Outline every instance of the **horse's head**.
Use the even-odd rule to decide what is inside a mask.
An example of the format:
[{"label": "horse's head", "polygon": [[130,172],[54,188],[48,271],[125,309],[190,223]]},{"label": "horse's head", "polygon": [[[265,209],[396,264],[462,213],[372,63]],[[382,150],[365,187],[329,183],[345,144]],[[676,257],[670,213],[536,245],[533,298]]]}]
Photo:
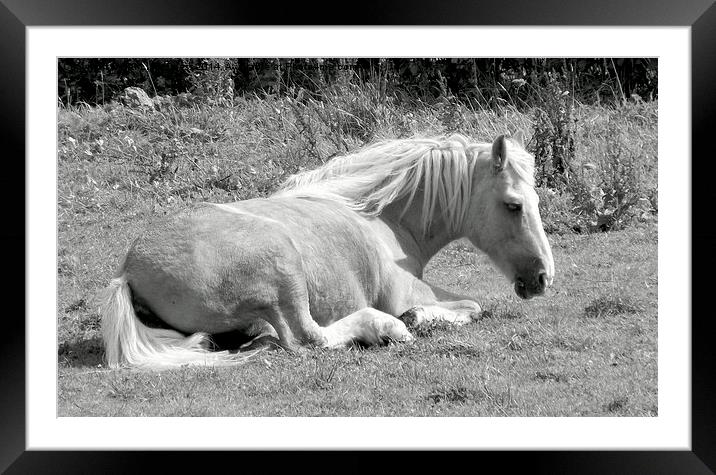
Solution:
[{"label": "horse's head", "polygon": [[515,292],[524,299],[542,294],[552,282],[554,275],[554,265],[551,250],[543,228],[538,206],[539,200],[534,188],[534,158],[524,149],[521,133],[511,139],[500,136],[493,142],[489,161],[481,160],[478,165],[481,169],[475,174],[474,191],[470,208],[470,226],[466,234],[473,244],[487,254],[500,269],[514,284]]}]

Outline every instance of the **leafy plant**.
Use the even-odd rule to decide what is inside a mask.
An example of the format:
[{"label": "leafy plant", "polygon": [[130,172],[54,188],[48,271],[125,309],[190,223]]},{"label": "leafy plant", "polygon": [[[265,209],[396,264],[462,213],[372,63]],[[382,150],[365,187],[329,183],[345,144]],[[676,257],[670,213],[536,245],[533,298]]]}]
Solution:
[{"label": "leafy plant", "polygon": [[556,76],[548,73],[545,77],[544,84],[539,94],[539,104],[533,111],[534,129],[531,150],[535,156],[536,174],[536,184],[560,191],[564,190],[570,178],[570,167],[575,154],[575,146],[574,139],[576,127],[576,121],[573,115],[573,99]]}]

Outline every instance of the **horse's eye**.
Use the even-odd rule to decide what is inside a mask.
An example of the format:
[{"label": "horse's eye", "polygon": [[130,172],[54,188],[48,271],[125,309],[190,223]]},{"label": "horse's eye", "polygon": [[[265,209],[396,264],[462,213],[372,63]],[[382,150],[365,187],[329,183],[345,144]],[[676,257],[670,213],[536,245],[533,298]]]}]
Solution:
[{"label": "horse's eye", "polygon": [[521,211],[522,207],[523,206],[519,203],[505,203],[506,206],[509,211],[513,212],[517,212]]}]

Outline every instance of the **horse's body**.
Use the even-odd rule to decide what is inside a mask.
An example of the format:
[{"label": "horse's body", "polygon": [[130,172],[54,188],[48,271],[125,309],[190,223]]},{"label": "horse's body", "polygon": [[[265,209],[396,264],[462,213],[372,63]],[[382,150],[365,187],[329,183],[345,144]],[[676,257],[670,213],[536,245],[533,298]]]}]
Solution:
[{"label": "horse's body", "polygon": [[[384,142],[355,155],[339,158],[318,170],[294,177],[273,197],[228,204],[201,204],[157,222],[134,242],[107,293],[103,309],[103,329],[109,365],[169,366],[180,364],[232,364],[241,361],[242,355],[204,350],[203,341],[206,333],[241,332],[258,342],[272,341],[290,349],[308,345],[339,347],[354,343],[377,344],[387,340],[406,341],[413,339],[406,325],[436,319],[467,324],[481,309],[474,301],[437,289],[421,280],[423,269],[431,257],[451,240],[466,237],[487,253],[512,281],[521,297],[542,293],[554,274],[551,252],[540,223],[526,152],[500,137],[494,144],[471,144],[459,135],[447,141],[423,140]],[[169,327],[192,336],[187,337],[173,330],[148,328],[137,319],[135,308],[154,314]],[[515,155],[513,167],[507,167],[510,155]]]},{"label": "horse's body", "polygon": [[[199,331],[217,333],[235,330],[243,323],[266,317],[276,303],[290,304],[291,299],[308,299],[311,317],[322,327],[367,306],[383,310],[387,301],[384,276],[391,272],[383,268],[391,264],[389,251],[372,237],[373,229],[367,221],[346,208],[325,200],[279,198],[251,200],[227,205],[204,204],[172,217],[137,240],[127,258],[125,273],[135,296],[159,315],[166,315],[166,324],[189,334]],[[156,269],[147,269],[146,263],[152,263]]]}]

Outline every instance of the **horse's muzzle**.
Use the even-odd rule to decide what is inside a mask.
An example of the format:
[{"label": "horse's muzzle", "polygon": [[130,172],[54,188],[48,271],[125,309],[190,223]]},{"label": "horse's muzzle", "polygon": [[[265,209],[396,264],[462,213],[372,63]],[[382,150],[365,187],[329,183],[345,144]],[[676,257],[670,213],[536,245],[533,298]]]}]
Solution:
[{"label": "horse's muzzle", "polygon": [[518,277],[515,279],[514,288],[516,294],[523,299],[527,299],[544,294],[547,287],[551,284],[551,280],[545,271],[541,271],[534,277],[530,279],[523,279],[522,277]]}]

